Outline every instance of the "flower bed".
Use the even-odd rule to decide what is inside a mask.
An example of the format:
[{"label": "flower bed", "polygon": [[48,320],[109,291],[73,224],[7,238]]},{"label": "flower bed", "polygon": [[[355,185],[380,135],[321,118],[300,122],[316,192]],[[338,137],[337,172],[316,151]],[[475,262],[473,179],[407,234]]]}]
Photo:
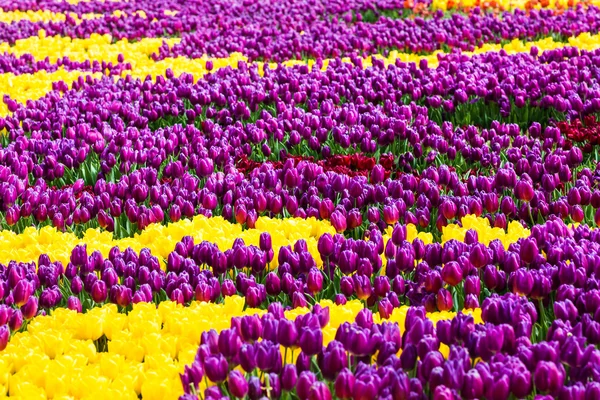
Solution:
[{"label": "flower bed", "polygon": [[97,1],[18,1],[0,3],[0,89],[0,322],[0,395],[11,398],[286,399],[589,399],[600,398],[600,233],[600,182],[598,147],[600,11],[594,2],[564,1],[517,2],[256,0],[197,2]]}]

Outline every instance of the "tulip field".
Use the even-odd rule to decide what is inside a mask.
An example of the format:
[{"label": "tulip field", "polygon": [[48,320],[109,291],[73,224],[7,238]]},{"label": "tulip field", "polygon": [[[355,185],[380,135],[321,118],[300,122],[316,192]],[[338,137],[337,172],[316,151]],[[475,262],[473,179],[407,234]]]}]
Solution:
[{"label": "tulip field", "polygon": [[600,399],[600,0],[0,0],[0,357],[0,398],[22,399],[297,400]]}]

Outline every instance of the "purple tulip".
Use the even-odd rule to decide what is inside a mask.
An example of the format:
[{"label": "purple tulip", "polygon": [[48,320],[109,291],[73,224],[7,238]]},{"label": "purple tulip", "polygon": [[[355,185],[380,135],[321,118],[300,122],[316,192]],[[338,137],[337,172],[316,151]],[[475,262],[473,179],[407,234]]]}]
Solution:
[{"label": "purple tulip", "polygon": [[249,388],[248,383],[243,375],[237,370],[234,370],[229,373],[227,384],[230,393],[237,398],[244,398],[248,392]]}]

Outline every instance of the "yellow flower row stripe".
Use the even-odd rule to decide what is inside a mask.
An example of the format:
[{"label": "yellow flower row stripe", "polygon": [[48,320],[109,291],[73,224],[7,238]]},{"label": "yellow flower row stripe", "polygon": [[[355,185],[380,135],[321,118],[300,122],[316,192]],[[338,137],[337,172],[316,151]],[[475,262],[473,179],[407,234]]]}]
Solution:
[{"label": "yellow flower row stripe", "polygon": [[75,13],[58,13],[46,10],[42,10],[32,11],[34,10],[20,11],[15,11],[0,12],[0,22],[5,23],[10,23],[22,21],[29,21],[34,23],[39,22],[62,22],[66,20],[67,14],[78,22],[85,20],[100,18],[103,16],[102,14],[88,13],[79,16]]},{"label": "yellow flower row stripe", "polygon": [[155,63],[149,56],[157,52],[164,41],[170,46],[179,43],[180,39],[145,38],[139,41],[131,42],[125,38],[112,43],[112,36],[107,34],[103,35],[95,33],[84,39],[58,36],[46,36],[45,30],[40,30],[38,35],[18,40],[12,45],[5,42],[0,44],[0,53],[5,52],[19,56],[25,54],[32,54],[36,59],[41,60],[48,57],[51,62],[55,62],[59,58],[67,56],[73,61],[93,61],[118,63],[118,54],[122,54],[127,62],[131,63],[134,69],[139,65]]},{"label": "yellow flower row stripe", "polygon": [[[114,305],[95,308],[83,315],[67,309],[57,309],[50,316],[36,317],[28,326],[27,332],[17,333],[0,356],[0,395],[24,399],[44,398],[65,399],[69,398],[98,399],[114,398],[123,399],[137,399],[140,394],[145,400],[160,399],[176,399],[182,392],[179,374],[194,360],[202,332],[212,329],[219,331],[228,328],[232,317],[255,314],[264,314],[263,310],[249,309],[243,311],[244,300],[237,296],[226,299],[225,304],[193,303],[187,308],[171,302],[164,302],[159,305],[137,303],[128,315],[119,313]],[[343,322],[352,322],[363,305],[356,300],[339,307],[329,301],[322,301],[320,305],[330,307],[330,324],[323,329],[324,345],[334,339],[336,330]],[[389,321],[398,323],[402,333],[408,307],[402,307],[394,310]],[[448,311],[428,314],[434,325],[440,320],[453,318],[455,314]],[[108,341],[108,352],[98,352],[93,342],[105,335]],[[293,319],[298,315],[306,313],[309,309],[297,309],[286,313],[286,318]],[[481,309],[471,311],[476,323],[481,323]],[[373,321],[381,322],[380,316],[376,314]],[[440,350],[447,355],[448,348],[444,346]],[[292,354],[288,353],[288,363],[293,361]]]},{"label": "yellow flower row stripe", "polygon": [[508,249],[509,245],[516,242],[521,238],[529,237],[531,233],[529,229],[525,228],[522,224],[517,221],[511,221],[508,225],[507,230],[490,226],[490,221],[486,218],[478,218],[473,215],[467,215],[461,221],[462,226],[455,224],[448,225],[442,228],[442,245],[448,241],[453,239],[458,241],[463,242],[466,234],[468,230],[473,230],[477,232],[479,241],[487,246],[492,241],[498,239],[501,241],[505,249]]},{"label": "yellow flower row stripe", "polygon": [[[23,11],[18,10],[14,11],[0,11],[0,22],[9,24],[14,22],[27,21],[34,23],[41,22],[64,22],[68,16],[74,19],[77,23],[81,23],[82,21],[100,18],[104,17],[104,14],[92,13],[86,13],[79,15],[73,12],[67,13],[63,13],[46,10],[29,10]],[[140,10],[133,12],[124,12],[120,10],[116,10],[109,15],[118,18],[129,15],[144,18],[148,18],[144,10]],[[164,14],[170,16],[177,15],[178,11],[166,10],[165,9]]]},{"label": "yellow flower row stripe", "polygon": [[[220,217],[207,218],[201,214],[190,220],[183,220],[166,225],[158,224],[149,225],[145,230],[131,238],[114,239],[112,233],[98,229],[88,229],[81,239],[72,233],[59,231],[49,225],[38,230],[31,226],[20,234],[9,231],[0,231],[0,264],[6,264],[11,261],[28,262],[36,262],[41,254],[46,254],[54,261],[59,261],[66,265],[69,261],[72,249],[78,245],[87,245],[88,255],[97,249],[107,258],[110,248],[117,246],[122,250],[130,247],[137,252],[144,248],[150,249],[163,265],[169,254],[183,237],[189,235],[194,238],[195,243],[206,241],[217,244],[222,251],[231,248],[236,238],[242,238],[247,246],[253,245],[258,246],[260,234],[265,231],[271,235],[275,262],[280,248],[289,245],[293,245],[299,240],[305,240],[309,251],[320,267],[322,262],[317,246],[319,238],[326,233],[334,235],[335,230],[328,221],[317,220],[313,218],[303,219],[298,218],[276,219],[261,217],[257,220],[255,229],[243,230],[241,225],[229,222]],[[488,219],[466,216],[462,221],[462,226],[450,225],[443,229],[442,244],[451,239],[463,241],[467,229],[475,229],[478,233],[479,241],[487,245],[494,239],[500,239],[507,249],[510,244],[530,235],[530,231],[524,228],[517,222],[512,222],[506,230],[490,227]],[[414,224],[407,224],[407,240],[411,242],[417,237],[426,244],[434,243],[432,233],[418,232]],[[385,242],[391,238],[393,227],[389,226],[384,235]]]},{"label": "yellow flower row stripe", "polygon": [[335,230],[328,221],[319,221],[314,218],[302,219],[298,218],[276,219],[261,217],[257,220],[255,229],[242,230],[242,225],[229,222],[220,217],[207,218],[201,214],[190,220],[182,220],[167,225],[153,224],[134,237],[115,240],[112,233],[98,229],[88,229],[82,239],[69,232],[64,233],[48,226],[38,230],[31,226],[21,234],[5,231],[0,232],[0,263],[5,264],[12,260],[24,262],[37,262],[39,255],[48,254],[53,261],[61,261],[65,266],[69,260],[72,249],[78,244],[87,244],[88,254],[98,249],[106,258],[111,248],[117,246],[122,250],[130,247],[137,252],[144,248],[148,249],[163,262],[183,237],[189,235],[194,237],[195,243],[206,241],[217,244],[222,251],[231,248],[236,237],[243,239],[246,245],[259,245],[259,237],[262,232],[270,232],[276,260],[279,248],[283,246],[292,245],[299,239],[305,240],[308,248],[317,263],[322,264],[317,248],[318,238],[325,233],[335,234]]},{"label": "yellow flower row stripe", "polygon": [[[101,73],[94,73],[78,71],[68,71],[61,68],[54,72],[50,72],[43,70],[38,71],[32,74],[26,74],[16,75],[12,73],[8,73],[0,74],[0,92],[7,94],[14,100],[19,103],[24,104],[29,100],[37,100],[44,96],[52,90],[52,84],[55,82],[63,81],[71,87],[71,84],[81,76],[85,78],[86,76],[90,75],[95,78],[103,77]],[[4,102],[0,101],[0,116],[8,115],[9,111],[7,106]]]}]

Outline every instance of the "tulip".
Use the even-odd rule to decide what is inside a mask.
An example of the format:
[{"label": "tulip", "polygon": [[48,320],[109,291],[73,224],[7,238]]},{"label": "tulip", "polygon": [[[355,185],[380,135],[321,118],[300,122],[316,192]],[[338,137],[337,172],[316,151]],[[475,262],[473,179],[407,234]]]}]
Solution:
[{"label": "tulip", "polygon": [[329,233],[324,233],[326,234],[321,235],[318,241],[318,250],[322,257],[328,257],[333,253],[334,247],[333,239]]},{"label": "tulip", "polygon": [[387,298],[385,298],[380,300],[378,304],[378,308],[381,318],[385,319],[389,319],[391,316],[393,312],[394,307],[391,303]]},{"label": "tulip", "polygon": [[106,285],[103,280],[99,280],[94,283],[92,287],[91,294],[93,301],[97,303],[101,303],[105,301],[107,298],[107,289]]},{"label": "tulip", "polygon": [[345,305],[347,302],[347,298],[342,294],[336,294],[334,300],[335,304],[338,305]]},{"label": "tulip", "polygon": [[392,206],[384,206],[383,211],[383,219],[388,225],[392,225],[396,223],[399,219],[399,212],[396,206],[394,205],[390,205]]},{"label": "tulip", "polygon": [[250,344],[243,344],[240,348],[238,357],[240,365],[247,373],[252,373],[256,367],[256,353],[254,345]]},{"label": "tulip", "polygon": [[440,206],[440,210],[443,216],[448,220],[454,219],[456,215],[457,209],[456,204],[452,201],[448,200],[444,200]]},{"label": "tulip", "polygon": [[31,283],[24,279],[20,279],[15,286],[12,292],[13,296],[14,303],[18,306],[23,306],[29,299],[33,292],[33,287]]},{"label": "tulip", "polygon": [[218,349],[225,357],[229,359],[233,357],[237,354],[240,349],[242,342],[237,332],[237,330],[233,329],[226,329],[221,332],[219,336],[218,343]]},{"label": "tulip", "polygon": [[281,292],[281,288],[280,279],[274,272],[270,272],[266,277],[265,283],[266,293],[272,296],[277,296]]},{"label": "tulip", "polygon": [[443,385],[440,385],[435,388],[432,398],[435,400],[450,400],[454,398],[451,389]]},{"label": "tulip", "polygon": [[200,383],[204,375],[204,372],[201,364],[195,361],[194,361],[191,366],[185,366],[184,373],[180,375],[181,380],[184,387],[184,391],[188,394],[192,386],[196,392]]},{"label": "tulip", "polygon": [[379,392],[380,386],[380,379],[377,375],[371,374],[363,374],[355,380],[354,387],[354,399],[371,399],[376,398]]},{"label": "tulip", "polygon": [[346,230],[347,226],[346,217],[338,210],[337,210],[332,213],[330,217],[330,221],[332,225],[338,233],[344,232]]},{"label": "tulip", "polygon": [[396,224],[392,232],[392,242],[397,246],[401,245],[407,238],[407,230],[405,225]]},{"label": "tulip", "polygon": [[259,241],[259,246],[262,251],[267,251],[272,249],[271,235],[267,232],[264,232],[260,234]]},{"label": "tulip", "polygon": [[530,202],[533,198],[534,194],[534,190],[531,182],[523,180],[519,180],[516,184],[514,191],[515,196],[520,200],[527,202]]},{"label": "tulip", "polygon": [[309,393],[309,397],[308,395],[309,400],[328,400],[332,399],[331,393],[327,384],[323,382],[317,381],[310,388]]},{"label": "tulip", "polygon": [[70,296],[67,301],[67,307],[71,310],[73,310],[79,313],[82,312],[82,306],[80,301],[78,298],[74,296]]},{"label": "tulip", "polygon": [[272,371],[276,372],[280,372],[282,362],[282,358],[280,350],[278,345],[268,340],[264,340],[257,343],[256,346],[256,354],[257,366],[260,370],[268,372]]},{"label": "tulip", "polygon": [[563,372],[557,368],[555,363],[547,361],[542,361],[537,364],[534,375],[534,383],[537,390],[544,393],[557,393],[560,388],[562,387],[564,380]]},{"label": "tulip", "polygon": [[248,383],[243,375],[237,370],[232,370],[229,374],[227,382],[228,388],[230,393],[237,398],[244,398],[248,392],[249,388]]},{"label": "tulip", "polygon": [[535,238],[527,238],[522,240],[520,250],[520,254],[521,260],[528,264],[532,262],[539,253],[538,247]]},{"label": "tulip", "polygon": [[452,261],[445,264],[441,272],[441,276],[444,282],[452,286],[456,286],[462,281],[463,277],[463,273],[461,267],[456,261]]},{"label": "tulip", "polygon": [[286,364],[283,368],[281,375],[281,386],[283,390],[288,391],[293,390],[296,384],[298,378],[296,368],[296,366],[292,364]]},{"label": "tulip", "polygon": [[377,184],[383,182],[385,178],[385,170],[383,166],[379,164],[376,164],[372,169],[370,175],[370,179],[373,184]]},{"label": "tulip", "polygon": [[376,223],[380,221],[381,216],[380,215],[379,209],[374,207],[369,208],[369,209],[367,213],[367,217],[368,221],[372,223]]},{"label": "tulip", "polygon": [[521,294],[526,296],[530,294],[533,288],[534,283],[533,281],[533,277],[530,272],[524,269],[520,269],[515,272],[511,274],[513,284],[512,285],[512,289],[513,293]]},{"label": "tulip", "polygon": [[222,282],[221,287],[221,294],[225,297],[229,297],[235,295],[237,291],[233,282],[233,281],[227,279]]},{"label": "tulip", "polygon": [[417,361],[417,347],[412,344],[407,344],[404,348],[400,356],[400,363],[403,370],[408,371],[413,370]]},{"label": "tulip", "polygon": [[28,320],[34,317],[36,314],[38,310],[38,300],[35,296],[31,296],[27,301],[21,308],[21,311],[25,319]]},{"label": "tulip", "polygon": [[211,382],[220,383],[226,380],[228,371],[228,364],[226,360],[223,356],[219,354],[220,355],[211,355],[206,358],[204,362],[204,368],[206,375]]},{"label": "tulip", "polygon": [[436,296],[436,304],[439,311],[447,311],[452,310],[453,306],[453,301],[451,293],[447,290],[442,288],[438,292]]},{"label": "tulip", "polygon": [[344,399],[349,399],[353,397],[354,391],[355,378],[351,371],[346,368],[340,372],[335,381],[335,394],[337,398]]},{"label": "tulip", "polygon": [[472,245],[469,256],[469,261],[477,268],[481,268],[488,264],[490,259],[487,247],[480,243]]},{"label": "tulip", "polygon": [[259,307],[263,300],[262,295],[261,297],[260,289],[256,287],[249,287],[246,293],[245,300],[246,300],[246,304],[250,307],[255,308]]},{"label": "tulip", "polygon": [[302,330],[299,337],[299,345],[305,355],[312,356],[317,354],[322,351],[323,343],[323,334],[321,329],[313,329],[304,327]]},{"label": "tulip", "polygon": [[262,333],[262,324],[258,316],[254,315],[248,315],[241,318],[240,329],[240,334],[242,338],[245,342],[252,342],[256,341],[261,337]]},{"label": "tulip", "polygon": [[484,383],[479,373],[476,369],[470,369],[466,374],[461,393],[464,398],[469,399],[475,399],[479,398],[483,395],[484,391]]},{"label": "tulip", "polygon": [[8,326],[7,325],[4,325],[0,326],[0,351],[2,351],[7,347],[9,339],[10,339],[10,331]]},{"label": "tulip", "polygon": [[323,276],[321,272],[316,268],[312,268],[308,273],[307,282],[307,286],[310,293],[314,295],[314,294],[318,293],[322,290],[323,286]]},{"label": "tulip", "polygon": [[23,316],[22,312],[18,309],[14,311],[13,312],[8,321],[8,325],[11,331],[13,332],[17,331],[22,327],[23,321]]},{"label": "tulip", "polygon": [[292,295],[292,307],[295,308],[302,308],[307,307],[308,303],[304,294],[298,292],[294,292]]},{"label": "tulip", "polygon": [[300,400],[307,400],[310,394],[310,390],[312,386],[316,381],[316,376],[312,372],[308,371],[304,371],[299,375],[296,386],[296,394]]},{"label": "tulip", "polygon": [[469,294],[465,296],[464,307],[466,309],[470,309],[474,310],[479,308],[479,301],[477,296],[472,294]]},{"label": "tulip", "polygon": [[357,296],[360,300],[365,300],[370,297],[372,292],[372,288],[371,283],[369,278],[363,275],[355,274],[353,278],[354,291],[356,292]]},{"label": "tulip", "polygon": [[479,277],[471,275],[472,276],[468,276],[465,280],[465,294],[467,295],[471,294],[476,296],[477,297],[478,297],[481,291],[481,281],[480,281]]}]

